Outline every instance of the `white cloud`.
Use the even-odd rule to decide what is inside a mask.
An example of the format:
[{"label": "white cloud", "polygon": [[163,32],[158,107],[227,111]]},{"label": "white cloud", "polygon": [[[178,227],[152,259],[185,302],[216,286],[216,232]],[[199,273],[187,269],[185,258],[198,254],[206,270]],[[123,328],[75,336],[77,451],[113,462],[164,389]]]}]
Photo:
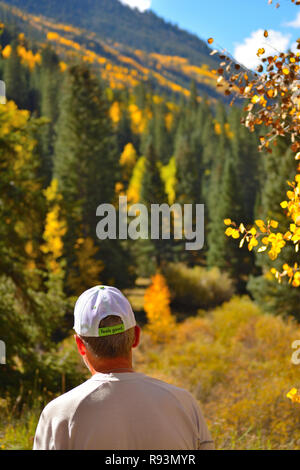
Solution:
[{"label": "white cloud", "polygon": [[151,6],[151,1],[153,0],[120,0],[121,2],[122,3],[127,5],[132,8],[137,8],[141,11],[144,11],[150,8]]},{"label": "white cloud", "polygon": [[300,28],[300,12],[299,12],[295,20],[287,23],[285,23],[285,26],[296,28]]},{"label": "white cloud", "polygon": [[290,49],[293,53],[297,54],[295,53],[299,53],[299,49],[297,49],[298,44],[297,42],[293,42],[290,47]]},{"label": "white cloud", "polygon": [[237,61],[250,69],[253,69],[261,63],[259,58],[256,55],[259,48],[265,48],[265,54],[261,57],[265,57],[269,55],[273,55],[277,52],[284,52],[288,48],[291,36],[290,34],[284,34],[278,31],[268,30],[269,36],[265,38],[263,29],[259,29],[259,30],[252,32],[250,37],[246,38],[244,42],[235,46],[234,57]]}]

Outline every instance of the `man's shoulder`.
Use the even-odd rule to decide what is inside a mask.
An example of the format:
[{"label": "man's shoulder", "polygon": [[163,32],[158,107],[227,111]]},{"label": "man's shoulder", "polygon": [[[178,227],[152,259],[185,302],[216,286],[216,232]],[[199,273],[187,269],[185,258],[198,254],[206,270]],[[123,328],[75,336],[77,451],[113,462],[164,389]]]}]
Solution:
[{"label": "man's shoulder", "polygon": [[93,388],[93,384],[90,379],[86,380],[86,381],[65,393],[57,397],[48,403],[44,408],[43,413],[47,415],[57,414],[58,412],[62,415],[65,411],[67,416],[73,411],[75,410],[78,405]]},{"label": "man's shoulder", "polygon": [[178,386],[165,381],[161,379],[150,376],[149,375],[143,374],[143,380],[151,386],[151,385],[165,391],[190,401],[195,402],[195,398],[193,396],[188,390]]}]

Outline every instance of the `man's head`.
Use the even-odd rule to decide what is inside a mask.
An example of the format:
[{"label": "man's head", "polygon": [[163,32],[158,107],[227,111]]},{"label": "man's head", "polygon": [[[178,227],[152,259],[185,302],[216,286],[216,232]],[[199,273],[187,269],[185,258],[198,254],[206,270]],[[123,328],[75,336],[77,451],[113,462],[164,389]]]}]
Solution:
[{"label": "man's head", "polygon": [[74,311],[74,328],[77,334],[75,337],[79,351],[82,356],[85,363],[92,373],[99,371],[117,367],[118,368],[131,367],[132,359],[131,350],[139,344],[140,329],[137,325],[130,303],[118,289],[108,286],[96,286],[82,293],[76,303]]}]

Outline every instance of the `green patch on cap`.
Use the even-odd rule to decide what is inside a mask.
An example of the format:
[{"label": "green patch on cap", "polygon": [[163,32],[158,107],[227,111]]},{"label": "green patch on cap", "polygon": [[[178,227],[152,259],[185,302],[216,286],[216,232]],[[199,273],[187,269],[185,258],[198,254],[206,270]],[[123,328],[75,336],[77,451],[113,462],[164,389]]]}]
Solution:
[{"label": "green patch on cap", "polygon": [[103,327],[98,329],[99,335],[100,336],[106,336],[120,333],[125,331],[125,327],[123,323],[121,324],[108,327]]}]

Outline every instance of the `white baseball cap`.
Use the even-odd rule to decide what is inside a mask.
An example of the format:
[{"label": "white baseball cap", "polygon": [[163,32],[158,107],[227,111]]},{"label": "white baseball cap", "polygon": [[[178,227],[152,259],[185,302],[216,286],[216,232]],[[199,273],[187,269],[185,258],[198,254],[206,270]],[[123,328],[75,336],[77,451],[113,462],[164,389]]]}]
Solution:
[{"label": "white baseball cap", "polygon": [[[74,329],[79,335],[93,337],[105,336],[119,333],[128,330],[136,325],[135,317],[129,302],[119,289],[113,287],[104,285],[100,285],[91,288],[82,293],[77,300],[74,310]],[[123,323],[108,327],[99,327],[100,321],[110,315],[115,315],[120,317]]]}]

